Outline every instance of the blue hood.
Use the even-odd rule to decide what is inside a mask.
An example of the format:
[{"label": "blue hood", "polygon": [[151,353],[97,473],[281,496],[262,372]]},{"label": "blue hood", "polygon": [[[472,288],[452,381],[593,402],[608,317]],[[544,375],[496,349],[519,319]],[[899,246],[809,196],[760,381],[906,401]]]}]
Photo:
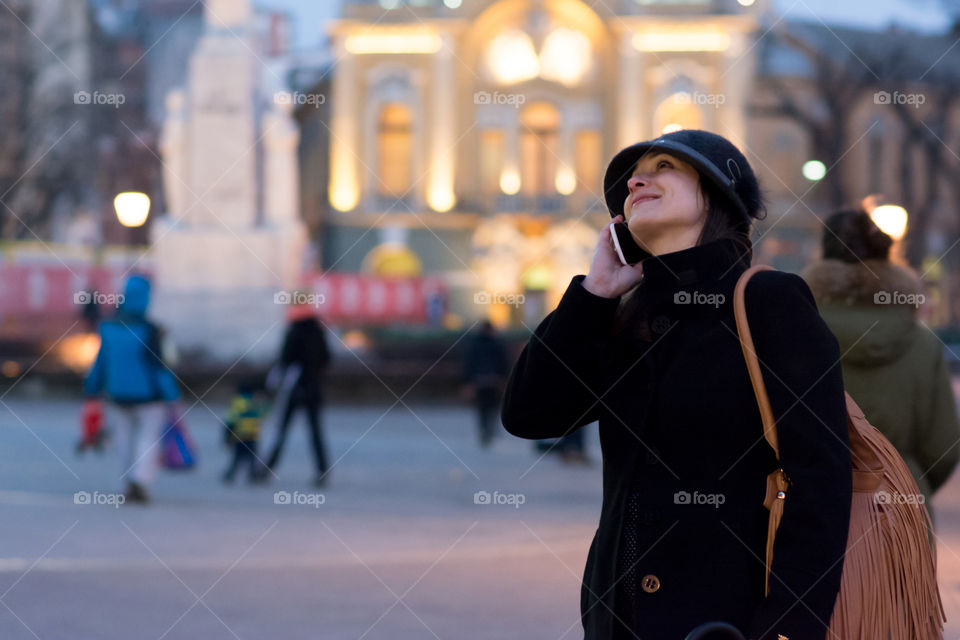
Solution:
[{"label": "blue hood", "polygon": [[150,283],[148,279],[143,276],[135,275],[129,278],[126,283],[124,293],[124,300],[120,308],[124,313],[137,316],[144,316],[149,305],[150,297]]}]

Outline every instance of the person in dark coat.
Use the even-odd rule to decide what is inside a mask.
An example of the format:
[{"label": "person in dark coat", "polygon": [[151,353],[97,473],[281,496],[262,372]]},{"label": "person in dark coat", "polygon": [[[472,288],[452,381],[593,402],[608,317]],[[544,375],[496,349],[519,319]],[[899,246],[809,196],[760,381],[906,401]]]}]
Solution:
[{"label": "person in dark coat", "polygon": [[811,292],[799,275],[761,271],[746,288],[747,314],[778,427],[781,464],[791,482],[774,546],[769,591],[764,586],[768,512],[763,506],[767,476],[778,464],[767,442],[735,326],[733,296],[736,281],[751,263],[750,223],[763,209],[758,184],[747,159],[728,140],[706,131],[682,130],[622,150],[611,161],[604,180],[606,202],[615,223],[625,218],[632,236],[651,256],[630,267],[620,264],[607,228],[602,231],[588,275],[574,277],[556,309],[540,324],[515,365],[506,388],[502,418],[508,432],[527,439],[558,438],[598,420],[603,462],[603,505],[586,563],[580,601],[585,640],[635,639],[678,640],[702,623],[720,621],[732,624],[752,640],[808,640],[825,637],[840,585],[852,498],[851,463],[838,344],[818,314]]},{"label": "person in dark coat", "polygon": [[286,371],[295,366],[297,374],[283,411],[276,443],[266,464],[270,471],[275,470],[281,456],[291,419],[296,409],[301,406],[306,410],[316,470],[314,486],[321,487],[326,483],[329,467],[321,422],[321,413],[323,398],[321,384],[321,373],[331,360],[324,330],[314,314],[314,309],[308,305],[291,306],[289,324],[281,351],[280,364]]},{"label": "person in dark coat", "polygon": [[823,260],[811,264],[802,274],[810,286],[825,321],[837,338],[842,354],[842,369],[846,388],[873,426],[880,430],[896,448],[910,469],[932,514],[931,497],[945,483],[960,460],[960,425],[948,367],[940,338],[917,321],[918,309],[926,300],[920,278],[909,269],[890,262],[889,255],[893,240],[875,225],[865,211],[839,211],[827,219],[823,237]]},{"label": "person in dark coat", "polygon": [[476,408],[479,441],[482,448],[489,447],[496,431],[494,423],[498,416],[504,382],[509,370],[509,365],[504,344],[497,336],[491,321],[483,321],[477,332],[469,341],[464,360],[464,382]]}]

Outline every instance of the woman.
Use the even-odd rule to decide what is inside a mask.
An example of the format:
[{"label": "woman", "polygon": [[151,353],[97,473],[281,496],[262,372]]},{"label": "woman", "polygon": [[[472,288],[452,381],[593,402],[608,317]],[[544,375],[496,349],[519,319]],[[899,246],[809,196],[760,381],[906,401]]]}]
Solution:
[{"label": "woman", "polygon": [[823,238],[823,260],[808,267],[803,274],[817,301],[822,316],[838,340],[842,354],[842,369],[846,388],[869,419],[895,446],[909,467],[930,508],[929,500],[946,481],[958,462],[960,433],[954,396],[941,341],[928,329],[918,324],[916,317],[919,306],[925,301],[922,284],[914,273],[888,261],[893,240],[874,224],[867,213],[862,211],[840,211],[828,218]]},{"label": "woman", "polygon": [[603,504],[599,525],[588,555],[581,594],[581,612],[586,640],[624,638],[678,639],[703,622],[724,620],[753,638],[806,640],[824,637],[839,589],[851,498],[851,469],[838,345],[819,316],[810,291],[797,275],[765,271],[754,276],[746,290],[747,313],[778,427],[782,466],[792,483],[775,544],[769,594],[764,594],[764,563],[768,513],[762,505],[767,475],[778,465],[763,436],[761,420],[737,336],[733,307],[734,286],[751,259],[750,223],[763,209],[757,181],[745,157],[726,139],[705,131],[683,130],[623,149],[610,163],[604,181],[606,202],[615,223],[625,218],[634,239],[653,256],[632,267],[620,265],[606,229],[601,234],[588,275],[574,278],[556,309],[540,324],[510,375],[502,418],[508,432],[524,438],[558,438],[598,419],[603,457]]}]

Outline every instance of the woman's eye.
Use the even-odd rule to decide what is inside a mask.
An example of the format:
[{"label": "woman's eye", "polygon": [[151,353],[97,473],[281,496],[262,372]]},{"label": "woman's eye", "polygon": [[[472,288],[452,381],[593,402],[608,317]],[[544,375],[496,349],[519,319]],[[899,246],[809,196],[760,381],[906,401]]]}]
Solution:
[{"label": "woman's eye", "polygon": [[670,162],[665,160],[662,160],[657,163],[657,168],[658,170],[663,167],[672,168],[672,166]]}]

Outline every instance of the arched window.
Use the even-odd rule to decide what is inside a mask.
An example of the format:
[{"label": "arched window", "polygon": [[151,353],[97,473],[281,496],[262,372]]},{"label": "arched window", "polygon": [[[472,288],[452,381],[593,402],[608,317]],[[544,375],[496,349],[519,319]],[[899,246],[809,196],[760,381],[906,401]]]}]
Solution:
[{"label": "arched window", "polygon": [[702,113],[700,107],[693,102],[693,96],[686,92],[677,92],[663,100],[654,112],[654,135],[678,129],[702,129],[704,126]]},{"label": "arched window", "polygon": [[380,196],[391,197],[401,197],[410,189],[412,182],[412,169],[413,155],[412,135],[413,113],[407,105],[400,103],[387,103],[381,107],[378,120],[377,137],[378,156],[377,161],[377,191]]}]

